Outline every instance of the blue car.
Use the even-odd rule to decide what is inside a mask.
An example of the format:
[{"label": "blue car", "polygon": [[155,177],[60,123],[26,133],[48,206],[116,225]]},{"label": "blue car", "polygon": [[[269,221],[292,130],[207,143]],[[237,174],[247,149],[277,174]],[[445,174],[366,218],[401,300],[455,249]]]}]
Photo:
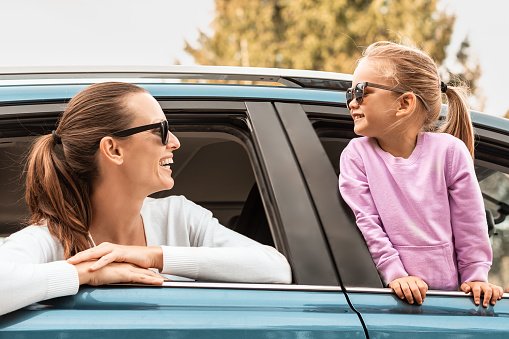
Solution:
[{"label": "blue car", "polygon": [[[120,67],[0,69],[0,237],[4,238],[21,228],[29,214],[24,199],[23,176],[24,155],[38,135],[51,133],[70,98],[91,83],[109,79],[136,83],[145,88],[158,100],[181,146],[176,152],[173,167],[174,189],[154,194],[155,199],[180,194],[212,211],[222,224],[261,243],[276,247],[288,260],[292,268],[293,283],[289,285],[267,284],[221,283],[199,281],[169,281],[158,287],[135,285],[81,286],[77,295],[41,301],[0,317],[0,338],[368,338],[509,338],[509,294],[489,308],[475,305],[472,297],[458,291],[429,291],[422,306],[408,304],[383,285],[350,209],[342,200],[338,192],[339,156],[349,141],[355,137],[352,119],[345,103],[345,91],[351,84],[351,75],[309,71],[228,67]],[[506,287],[509,283],[509,165],[509,120],[472,112],[476,136],[475,170],[483,193],[494,255],[491,282]]]}]

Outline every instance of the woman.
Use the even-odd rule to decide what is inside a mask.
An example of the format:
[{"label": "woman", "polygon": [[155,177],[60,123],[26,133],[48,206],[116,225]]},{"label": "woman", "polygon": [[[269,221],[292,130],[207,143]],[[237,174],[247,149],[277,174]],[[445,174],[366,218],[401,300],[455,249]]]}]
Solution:
[{"label": "woman", "polygon": [[92,85],[76,95],[69,103],[56,130],[39,138],[33,147],[27,167],[26,199],[32,214],[30,226],[10,236],[0,248],[0,315],[41,300],[77,293],[80,284],[98,285],[127,282],[161,285],[164,279],[150,269],[156,269],[160,272],[199,280],[280,283],[291,283],[290,268],[285,258],[272,247],[265,246],[221,226],[210,212],[181,197],[174,196],[162,199],[146,198],[152,193],[173,188],[174,183],[170,166],[173,162],[173,151],[179,148],[179,141],[169,130],[163,111],[155,99],[144,89],[131,84],[111,82]]}]

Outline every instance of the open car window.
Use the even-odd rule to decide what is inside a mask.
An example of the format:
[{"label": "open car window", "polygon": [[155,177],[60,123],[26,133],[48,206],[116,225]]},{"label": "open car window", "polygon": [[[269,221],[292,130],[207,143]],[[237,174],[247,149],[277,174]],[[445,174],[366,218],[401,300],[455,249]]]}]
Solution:
[{"label": "open car window", "polygon": [[[505,287],[509,285],[509,173],[509,169],[499,164],[483,160],[478,160],[476,154],[475,166],[475,170],[484,199],[487,216],[488,227],[485,231],[489,233],[493,251],[493,262],[492,267],[489,273],[489,281],[494,284]],[[339,175],[339,165],[340,155],[351,139],[355,137],[352,130],[347,129],[349,122],[345,123],[339,119],[335,121],[331,119],[320,120],[311,118],[313,126],[336,174]],[[485,142],[482,149],[479,154],[483,158],[481,153],[489,149],[489,145]],[[352,213],[352,218],[351,222],[356,223]]]},{"label": "open car window", "polygon": [[509,284],[509,188],[509,174],[497,166],[496,169],[488,164],[476,165],[476,172],[484,199],[485,206],[487,211],[488,224],[493,253],[493,263],[489,275],[490,282],[502,286],[508,286]]}]

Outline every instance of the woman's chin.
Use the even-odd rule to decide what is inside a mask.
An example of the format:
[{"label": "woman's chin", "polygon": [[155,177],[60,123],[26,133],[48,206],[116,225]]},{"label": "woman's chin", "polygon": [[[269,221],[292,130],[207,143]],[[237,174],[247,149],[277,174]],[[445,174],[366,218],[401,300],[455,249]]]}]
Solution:
[{"label": "woman's chin", "polygon": [[173,178],[169,177],[171,178],[164,178],[162,181],[161,189],[159,190],[168,190],[172,189],[174,185],[174,181]]},{"label": "woman's chin", "polygon": [[159,177],[161,184],[162,188],[159,189],[162,190],[168,190],[174,187],[174,180],[171,176],[172,172],[171,169],[160,168],[159,171]]}]

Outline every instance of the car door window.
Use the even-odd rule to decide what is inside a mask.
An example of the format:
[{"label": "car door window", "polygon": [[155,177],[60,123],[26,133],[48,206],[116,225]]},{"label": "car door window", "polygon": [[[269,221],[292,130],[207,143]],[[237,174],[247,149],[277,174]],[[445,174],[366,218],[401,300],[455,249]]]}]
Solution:
[{"label": "car door window", "polygon": [[489,275],[490,282],[504,287],[509,286],[509,216],[509,178],[509,174],[496,169],[488,164],[476,165],[476,172],[484,199],[485,206],[488,214],[488,224],[493,227],[490,231],[490,236],[493,252],[493,263]]},{"label": "car door window", "polygon": [[[495,158],[489,158],[492,162],[484,160],[483,152],[489,152],[489,143],[485,142],[476,155],[475,170],[484,199],[488,223],[491,224],[490,236],[493,252],[493,263],[489,275],[490,282],[505,287],[509,285],[509,217],[505,218],[509,213],[509,168],[496,163]],[[308,114],[321,143],[330,161],[330,164],[337,175],[339,175],[339,161],[341,153],[351,139],[357,137],[353,132],[353,125],[351,120],[342,119],[340,113],[334,118],[329,117],[318,119],[312,112],[317,111],[316,107],[309,110]],[[342,112],[337,108],[338,113]]]}]

